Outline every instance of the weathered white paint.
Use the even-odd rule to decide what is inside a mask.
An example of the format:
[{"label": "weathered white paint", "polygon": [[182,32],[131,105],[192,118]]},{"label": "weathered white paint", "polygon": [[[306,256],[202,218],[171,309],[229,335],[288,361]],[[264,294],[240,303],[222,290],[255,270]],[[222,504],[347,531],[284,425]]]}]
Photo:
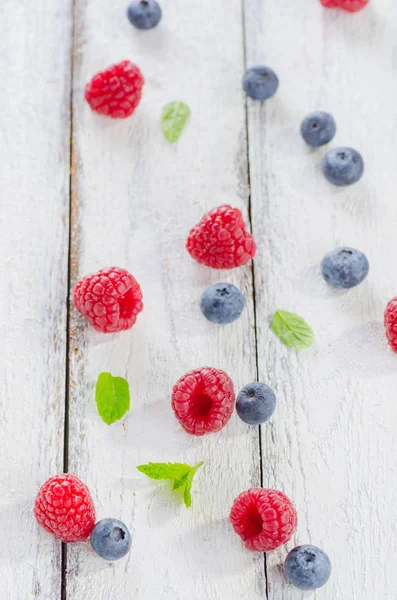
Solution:
[{"label": "weathered white paint", "polygon": [[[259,433],[245,426],[235,414],[224,432],[201,439],[188,436],[176,422],[170,407],[171,390],[178,377],[190,369],[208,364],[225,369],[231,375],[237,390],[255,377],[255,361],[251,266],[232,273],[218,273],[195,264],[183,248],[188,231],[207,209],[226,202],[247,209],[247,177],[244,100],[240,82],[243,71],[243,47],[241,1],[224,3],[178,1],[164,5],[164,19],[157,30],[138,33],[125,18],[125,0],[78,0],[76,4],[76,49],[74,88],[74,173],[72,281],[112,263],[129,269],[142,285],[145,308],[131,332],[108,336],[94,332],[73,310],[71,328],[70,471],[80,475],[94,493],[99,519],[110,516],[123,519],[134,534],[134,548],[129,558],[111,566],[91,553],[87,544],[68,548],[67,600],[107,600],[119,598],[167,600],[238,598],[262,599],[265,593],[263,556],[248,554],[226,520],[236,494],[259,482]],[[140,65],[146,80],[141,106],[129,120],[115,121],[93,114],[83,99],[84,84],[97,71],[128,57]],[[194,484],[192,511],[179,505],[167,486],[150,481],[136,471],[136,465],[149,461],[205,461]],[[236,282],[242,288],[248,304],[240,321],[221,329],[205,321],[199,310],[199,296],[208,284],[223,280]],[[124,421],[108,427],[98,416],[93,393],[97,375],[103,370],[128,378],[133,406]],[[159,119],[164,103],[177,99],[189,103],[193,115],[176,146],[164,140]]]},{"label": "weathered white paint", "polygon": [[[68,547],[67,600],[107,600],[264,599],[263,556],[246,553],[226,522],[230,504],[240,491],[259,482],[258,434],[234,418],[222,433],[202,439],[187,437],[173,417],[169,403],[172,384],[188,369],[207,364],[226,369],[238,387],[256,377],[251,268],[220,274],[195,265],[184,250],[185,234],[207,209],[226,201],[247,210],[244,100],[239,86],[243,68],[241,1],[164,4],[164,19],[157,30],[139,33],[127,23],[124,1],[76,0],[75,37],[72,280],[112,263],[129,268],[143,286],[145,308],[133,331],[113,336],[97,335],[72,309],[70,381],[71,386],[69,470],[83,478],[93,491],[99,518],[113,516],[125,520],[134,534],[134,548],[128,559],[110,566],[91,553],[88,543]],[[397,8],[393,0],[374,0],[362,14],[352,15],[323,9],[316,0],[304,2],[245,0],[247,65],[263,62],[275,68],[282,82],[277,96],[262,106],[248,101],[253,230],[260,248],[255,263],[260,378],[272,384],[279,398],[277,414],[262,432],[264,485],[283,489],[296,503],[301,521],[296,536],[286,549],[267,555],[269,600],[369,600],[395,597],[396,531],[394,501],[396,458],[396,358],[386,349],[381,318],[386,301],[396,293],[394,188],[397,183],[392,137],[396,124]],[[0,409],[0,525],[8,540],[0,552],[0,587],[6,600],[61,600],[60,544],[36,526],[31,510],[36,489],[50,475],[62,470],[68,232],[69,98],[71,42],[71,1],[34,3],[4,1],[1,9],[2,32],[0,118],[0,175],[3,197],[0,219],[0,318],[3,397]],[[367,169],[363,181],[345,191],[326,184],[318,167],[325,150],[310,151],[299,137],[299,123],[308,111],[320,107],[333,113],[339,126],[334,145],[352,145],[363,152]],[[83,101],[84,83],[97,71],[125,57],[138,62],[146,78],[143,100],[134,117],[117,122],[93,115]],[[321,546],[330,554],[335,571],[329,585],[315,593],[303,594],[285,583],[280,567],[288,549],[307,541]],[[348,293],[332,293],[321,280],[318,265],[324,253],[341,243],[356,246],[368,253],[371,275],[361,287]],[[167,485],[148,481],[134,467],[150,460],[206,461],[194,484],[192,511],[177,504]],[[222,279],[239,284],[248,301],[241,321],[220,329],[204,321],[198,308],[198,298],[207,285]],[[97,415],[94,399],[95,379],[103,369],[129,379],[133,406],[124,422],[107,427]],[[298,354],[283,347],[268,328],[268,319],[276,308],[292,309],[307,318],[316,332],[315,347]],[[192,107],[192,118],[176,146],[164,141],[159,122],[162,105],[178,98]]]},{"label": "weathered white paint", "polygon": [[[278,96],[262,106],[249,101],[249,135],[254,235],[259,243],[259,253],[255,264],[260,377],[274,386],[278,397],[278,410],[270,426],[263,427],[264,484],[283,489],[296,503],[301,521],[294,541],[288,545],[311,542],[324,548],[330,554],[335,572],[328,586],[312,594],[305,594],[285,584],[280,572],[286,549],[268,556],[269,600],[296,600],[306,598],[321,600],[372,600],[376,598],[394,598],[397,583],[395,497],[396,481],[397,359],[386,347],[382,323],[384,306],[397,291],[397,218],[395,196],[397,184],[393,138],[397,123],[395,100],[397,92],[397,7],[394,0],[373,0],[365,11],[355,15],[323,9],[316,0],[302,2],[245,0],[247,64],[265,63],[275,69],[281,80]],[[300,138],[299,128],[302,118],[313,109],[327,109],[335,116],[339,130],[332,145],[351,145],[361,151],[367,164],[364,180],[349,189],[335,189],[324,180],[318,167],[325,150],[311,151]],[[334,293],[322,282],[318,267],[324,253],[341,244],[359,247],[367,254],[372,268],[366,283],[348,293]],[[316,339],[313,349],[297,353],[284,348],[268,328],[268,318],[277,307],[302,314],[314,328]]]},{"label": "weathered white paint", "polygon": [[37,526],[32,512],[34,497],[46,477],[63,470],[63,426],[64,416],[69,188],[69,124],[71,25],[71,2],[64,0],[56,6],[52,0],[23,1],[3,0],[0,10],[1,32],[0,68],[2,85],[0,97],[0,171],[1,193],[0,228],[0,362],[1,384],[0,423],[0,528],[2,535],[0,554],[0,597],[9,600],[53,600],[60,597],[61,578],[60,543]]}]

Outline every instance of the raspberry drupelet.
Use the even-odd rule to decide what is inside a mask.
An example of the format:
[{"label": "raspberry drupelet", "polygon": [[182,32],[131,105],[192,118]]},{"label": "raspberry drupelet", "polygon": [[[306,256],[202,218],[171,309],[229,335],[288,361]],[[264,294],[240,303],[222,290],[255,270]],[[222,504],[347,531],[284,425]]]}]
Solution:
[{"label": "raspberry drupelet", "polygon": [[85,98],[93,111],[115,118],[125,118],[131,115],[137,107],[141,99],[144,82],[144,78],[139,68],[130,61],[125,60],[104,70],[95,75],[85,88]]},{"label": "raspberry drupelet", "polygon": [[98,271],[95,275],[88,275],[78,282],[73,292],[73,302],[78,311],[86,318],[97,331],[108,333],[112,333],[130,329],[135,323],[138,315],[143,309],[141,288],[135,278],[124,269],[113,267]]},{"label": "raspberry drupelet", "polygon": [[86,485],[74,475],[68,474],[61,474],[50,478],[41,487],[35,500],[34,512],[37,522],[45,529],[64,542],[78,542],[86,540],[90,536],[95,524],[95,508],[89,491]]},{"label": "raspberry drupelet", "polygon": [[228,205],[223,205],[206,213],[195,227],[191,230],[187,240],[186,247],[191,256],[200,263],[216,269],[229,269],[244,265],[254,258],[256,251],[256,245],[252,235],[246,231],[241,211]]},{"label": "raspberry drupelet", "polygon": [[184,429],[192,435],[201,436],[207,433],[216,432],[222,429],[229,420],[233,412],[235,403],[235,395],[232,381],[228,375],[222,370],[209,367],[205,367],[200,369],[192,370],[179,379],[172,390],[172,407],[177,418]]},{"label": "raspberry drupelet", "polygon": [[233,504],[230,515],[230,521],[235,531],[241,538],[248,550],[262,552],[271,551],[288,542],[297,527],[297,514],[295,508],[289,498],[279,491],[270,489],[252,488],[238,495]]}]

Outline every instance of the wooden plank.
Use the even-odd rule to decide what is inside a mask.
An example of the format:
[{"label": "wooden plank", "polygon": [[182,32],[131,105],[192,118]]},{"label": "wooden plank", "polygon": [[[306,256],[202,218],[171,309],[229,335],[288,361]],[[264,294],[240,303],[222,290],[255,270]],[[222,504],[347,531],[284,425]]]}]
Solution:
[{"label": "wooden plank", "polygon": [[[183,247],[188,231],[206,210],[226,202],[246,210],[248,201],[244,102],[240,82],[243,70],[241,1],[188,3],[181,0],[164,5],[164,18],[157,30],[136,32],[125,18],[125,1],[78,0],[76,8],[76,56],[74,88],[74,172],[72,280],[111,264],[128,268],[143,287],[145,309],[132,331],[116,335],[102,335],[85,326],[74,310],[71,326],[70,470],[83,478],[94,493],[99,518],[112,516],[123,519],[134,534],[134,549],[129,558],[111,566],[81,547],[68,548],[67,600],[107,599],[125,596],[136,599],[183,600],[187,598],[264,598],[263,559],[246,552],[228,524],[228,513],[236,494],[259,482],[259,435],[234,417],[224,432],[201,439],[189,437],[177,424],[170,407],[171,388],[179,377],[192,368],[209,365],[225,369],[232,377],[237,389],[256,376],[251,267],[222,274],[195,265]],[[142,103],[132,118],[118,122],[93,114],[83,100],[84,83],[97,71],[128,57],[141,67],[146,79]],[[197,475],[191,512],[177,504],[167,488],[144,478],[134,467],[146,461],[205,461],[205,468]],[[221,329],[206,322],[198,309],[199,297],[207,285],[222,280],[237,282],[245,294],[248,304],[240,321]],[[101,421],[94,402],[94,384],[101,370],[128,378],[132,394],[132,410],[124,421],[109,427]],[[179,142],[172,147],[163,137],[159,122],[162,106],[173,99],[188,102],[193,114]]]},{"label": "wooden plank", "polygon": [[[263,427],[264,484],[284,490],[296,502],[300,519],[299,530],[287,550],[300,543],[313,543],[324,548],[333,560],[334,574],[329,584],[314,595],[318,600],[392,598],[397,582],[397,573],[390,558],[396,551],[395,478],[397,443],[394,428],[397,417],[395,391],[397,383],[396,358],[387,350],[382,323],[384,306],[396,292],[394,257],[397,251],[395,197],[397,178],[391,133],[395,124],[396,69],[397,43],[392,23],[397,19],[397,7],[394,1],[372,2],[366,10],[356,15],[323,9],[317,1],[305,2],[245,0],[247,65],[265,63],[275,69],[281,80],[278,96],[263,105],[249,101],[249,137],[254,234],[259,244],[256,277],[260,377],[274,387],[278,397],[278,410],[270,425]],[[311,151],[300,138],[299,129],[302,118],[314,109],[326,109],[335,116],[339,129],[332,145],[350,145],[363,152],[367,169],[363,181],[348,189],[332,188],[324,179],[318,166],[326,150]],[[320,278],[319,263],[326,252],[340,245],[350,245],[366,252],[372,268],[366,283],[348,293],[333,293]],[[269,329],[268,318],[279,307],[304,315],[314,328],[316,339],[313,349],[297,353],[284,347]],[[268,556],[269,600],[296,600],[307,596],[284,583],[281,566],[287,549]]]},{"label": "wooden plank", "polygon": [[0,98],[0,177],[2,188],[2,208],[0,212],[0,326],[1,336],[0,359],[2,398],[0,406],[1,451],[0,456],[0,528],[3,533],[0,576],[1,596],[10,600],[57,599],[61,591],[61,543],[38,527],[32,512],[35,494],[46,478],[63,470],[66,322],[69,194],[71,2],[54,3],[50,0],[38,0],[32,8],[29,3],[7,0],[1,5],[2,43],[0,62],[3,83]]}]

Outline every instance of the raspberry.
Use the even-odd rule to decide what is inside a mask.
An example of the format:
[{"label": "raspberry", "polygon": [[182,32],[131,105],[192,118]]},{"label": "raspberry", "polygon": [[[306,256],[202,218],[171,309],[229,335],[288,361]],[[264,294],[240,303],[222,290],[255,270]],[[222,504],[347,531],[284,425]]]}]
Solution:
[{"label": "raspberry", "polygon": [[322,5],[328,8],[334,8],[339,7],[347,11],[352,13],[357,12],[364,8],[368,4],[369,0],[320,0]]},{"label": "raspberry", "polygon": [[397,354],[397,297],[394,297],[388,304],[385,311],[384,318],[384,323],[386,335],[389,344],[392,350]]},{"label": "raspberry", "polygon": [[230,521],[235,531],[242,539],[247,549],[253,551],[267,552],[287,543],[295,531],[297,523],[297,516],[295,508],[291,502],[282,492],[270,489],[253,488],[240,494],[233,503],[230,515]]},{"label": "raspberry", "polygon": [[95,524],[95,508],[89,491],[86,485],[74,475],[66,474],[61,474],[50,478],[41,487],[35,501],[34,512],[38,524],[64,542],[77,542],[86,540],[90,536]]},{"label": "raspberry", "polygon": [[172,390],[172,407],[177,418],[182,426],[188,433],[198,436],[221,430],[229,420],[233,412],[235,401],[235,395],[232,381],[224,371],[209,367],[206,367],[189,372],[179,379]]},{"label": "raspberry", "polygon": [[255,256],[256,245],[251,234],[245,231],[245,226],[242,216],[241,211],[228,205],[223,205],[205,214],[198,224],[191,230],[186,244],[187,250],[195,260],[207,266],[218,269],[225,269],[243,266]]},{"label": "raspberry", "polygon": [[368,4],[369,0],[338,0],[338,5],[343,9],[347,11],[352,13],[360,11],[362,9]]},{"label": "raspberry", "polygon": [[139,104],[141,98],[144,81],[143,75],[138,67],[129,61],[125,60],[118,64],[110,67],[104,71],[95,75],[85,88],[85,97],[91,108],[93,110],[103,115],[107,115],[113,118],[125,118],[131,115]]},{"label": "raspberry", "polygon": [[130,329],[135,323],[138,315],[143,309],[141,288],[135,278],[124,269],[113,267],[101,270],[96,274],[87,276],[77,283],[73,293],[73,302],[78,311],[90,322],[97,331],[111,333]]}]

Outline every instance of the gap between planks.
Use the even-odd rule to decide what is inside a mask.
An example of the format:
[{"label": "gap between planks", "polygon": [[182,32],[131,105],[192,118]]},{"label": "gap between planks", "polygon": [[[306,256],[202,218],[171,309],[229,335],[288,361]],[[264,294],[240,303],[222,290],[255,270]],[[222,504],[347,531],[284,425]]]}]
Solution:
[{"label": "gap between planks", "polygon": [[[69,178],[69,205],[68,238],[67,290],[66,307],[66,350],[65,373],[65,398],[63,456],[63,470],[66,474],[69,469],[69,408],[70,386],[70,342],[71,284],[72,236],[72,215],[73,175],[73,85],[75,50],[75,0],[71,0],[71,53],[69,114],[70,120],[69,153],[69,163],[70,167]],[[61,600],[67,600],[67,543],[61,542]]]},{"label": "gap between planks", "polygon": [[[248,216],[251,233],[253,233],[252,208],[251,182],[249,138],[248,113],[248,104],[247,97],[245,97],[245,118],[246,152],[247,179],[248,187]],[[251,275],[253,295],[254,334],[255,364],[255,372],[256,380],[259,380],[258,334],[257,319],[256,290],[255,267],[255,259],[251,263]],[[246,11],[246,0],[241,0],[241,16],[242,26],[243,48],[243,72],[248,68],[247,59],[247,50],[246,21],[245,17]],[[264,483],[263,468],[262,433],[262,427],[258,425],[258,439],[259,449],[260,471],[260,484],[262,488]],[[264,572],[266,600],[269,600],[268,569],[267,568],[267,554],[264,552]]]}]

